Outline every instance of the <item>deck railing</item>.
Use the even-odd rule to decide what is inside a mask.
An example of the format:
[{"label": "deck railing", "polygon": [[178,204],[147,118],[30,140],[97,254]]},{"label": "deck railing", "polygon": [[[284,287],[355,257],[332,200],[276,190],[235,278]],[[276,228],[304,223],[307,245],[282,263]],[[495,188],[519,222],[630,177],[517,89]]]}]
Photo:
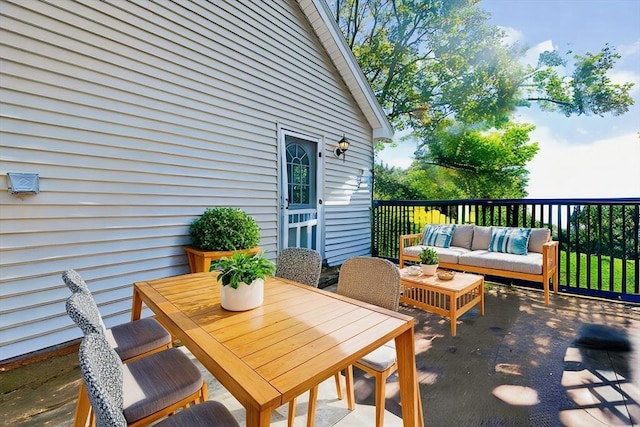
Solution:
[{"label": "deck railing", "polygon": [[551,229],[553,238],[560,242],[560,276],[559,283],[561,291],[616,300],[640,303],[640,198],[619,199],[525,199],[414,201],[389,201],[375,200],[373,204],[372,231],[372,255],[397,260],[399,256],[399,236],[403,234],[420,233],[425,224],[436,223],[475,224],[485,226],[545,227]]}]

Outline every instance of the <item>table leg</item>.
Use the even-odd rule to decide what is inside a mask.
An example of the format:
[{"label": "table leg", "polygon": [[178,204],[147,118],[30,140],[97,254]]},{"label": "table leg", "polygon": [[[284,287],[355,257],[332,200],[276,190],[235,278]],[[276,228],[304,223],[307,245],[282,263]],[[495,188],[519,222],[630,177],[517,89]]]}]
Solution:
[{"label": "table leg", "polygon": [[421,406],[420,397],[418,391],[415,356],[414,331],[410,328],[395,338],[396,347],[398,362],[398,373],[402,406],[402,411],[403,425],[406,427],[418,427],[423,425],[422,418],[422,414],[418,412]]},{"label": "table leg", "polygon": [[265,409],[261,411],[259,409],[248,406],[246,409],[246,427],[266,427],[270,426],[272,409]]},{"label": "table leg", "polygon": [[131,321],[139,320],[141,317],[142,305],[142,301],[138,292],[134,287],[133,293],[132,304]]},{"label": "table leg", "polygon": [[484,305],[485,301],[484,294],[484,278],[482,278],[480,285],[480,312],[481,316],[484,316]]},{"label": "table leg", "polygon": [[451,324],[451,334],[452,336],[456,336],[457,328],[457,312],[456,314],[457,301],[458,295],[455,293],[451,295],[449,295],[450,313],[449,315]]}]

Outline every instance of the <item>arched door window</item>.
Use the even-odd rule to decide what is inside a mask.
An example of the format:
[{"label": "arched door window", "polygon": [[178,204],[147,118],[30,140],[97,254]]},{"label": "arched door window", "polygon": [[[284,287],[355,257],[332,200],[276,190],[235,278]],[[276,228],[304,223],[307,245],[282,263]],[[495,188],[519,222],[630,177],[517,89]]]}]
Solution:
[{"label": "arched door window", "polygon": [[309,154],[303,146],[297,143],[289,143],[286,147],[287,169],[288,193],[289,209],[301,209],[310,207],[312,203],[312,195],[313,187],[311,182],[312,176],[312,166]]}]

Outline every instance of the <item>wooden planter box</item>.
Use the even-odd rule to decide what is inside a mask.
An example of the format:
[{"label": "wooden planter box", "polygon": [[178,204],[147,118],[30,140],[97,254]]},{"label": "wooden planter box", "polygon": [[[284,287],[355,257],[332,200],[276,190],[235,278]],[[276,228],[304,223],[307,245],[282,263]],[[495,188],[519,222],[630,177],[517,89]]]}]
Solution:
[{"label": "wooden planter box", "polygon": [[205,251],[189,246],[184,246],[183,248],[187,254],[190,270],[191,273],[206,272],[210,272],[210,267],[212,262],[224,257],[231,257],[234,252],[248,253],[255,254],[259,252],[261,248],[257,246],[249,249],[233,251]]}]

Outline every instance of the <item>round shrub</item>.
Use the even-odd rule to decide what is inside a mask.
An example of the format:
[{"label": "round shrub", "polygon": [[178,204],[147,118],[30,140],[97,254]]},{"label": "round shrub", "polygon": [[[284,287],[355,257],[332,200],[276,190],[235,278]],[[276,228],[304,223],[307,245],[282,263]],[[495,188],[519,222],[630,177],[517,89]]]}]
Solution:
[{"label": "round shrub", "polygon": [[252,248],[258,245],[260,240],[260,229],[255,219],[243,211],[236,208],[217,207],[215,208],[208,208],[201,216],[197,218],[191,223],[189,231],[192,245],[200,250],[209,251],[228,251]]}]

